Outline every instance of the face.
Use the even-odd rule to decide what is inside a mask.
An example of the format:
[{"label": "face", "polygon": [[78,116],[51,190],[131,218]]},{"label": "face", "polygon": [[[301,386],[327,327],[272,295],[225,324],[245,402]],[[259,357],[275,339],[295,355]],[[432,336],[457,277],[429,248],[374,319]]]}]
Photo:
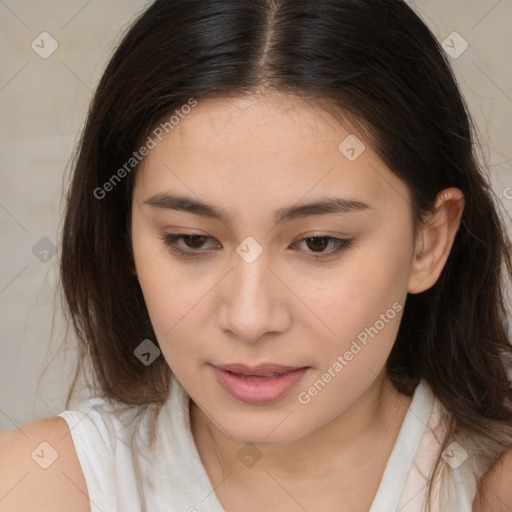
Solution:
[{"label": "face", "polygon": [[362,396],[381,374],[396,337],[409,282],[414,251],[410,196],[407,186],[386,167],[359,132],[340,124],[323,111],[285,95],[278,100],[253,96],[249,98],[207,100],[198,104],[149,152],[137,172],[133,196],[131,230],[136,271],[162,353],[175,376],[211,422],[234,441],[261,444],[291,443],[335,420]]}]

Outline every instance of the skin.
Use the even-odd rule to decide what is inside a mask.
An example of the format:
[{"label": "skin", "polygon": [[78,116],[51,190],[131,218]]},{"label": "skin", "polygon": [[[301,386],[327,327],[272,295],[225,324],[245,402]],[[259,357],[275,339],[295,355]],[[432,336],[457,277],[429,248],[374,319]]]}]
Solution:
[{"label": "skin", "polygon": [[[403,309],[307,404],[300,404],[297,394],[308,390],[366,328],[372,326],[395,303],[404,304],[407,294],[423,292],[436,282],[450,252],[464,206],[463,192],[452,187],[439,193],[435,211],[423,229],[414,237],[409,190],[405,184],[383,164],[366,139],[347,122],[342,125],[323,111],[291,96],[271,97],[258,95],[247,98],[212,99],[201,102],[146,157],[137,172],[133,195],[131,234],[137,275],[162,352],[171,369],[191,397],[191,424],[196,446],[221,503],[226,510],[317,510],[366,511],[370,507],[411,399],[396,392],[385,375],[385,364],[395,340]],[[259,364],[273,363],[310,368],[302,380],[285,396],[268,404],[246,404],[233,399],[219,386],[211,366],[231,363]],[[274,223],[274,210],[327,197],[341,197],[366,202],[371,208],[361,211],[320,215]],[[192,213],[150,206],[146,201],[157,193],[180,194],[226,210],[232,218],[226,222]],[[162,239],[166,233],[206,235],[203,245],[178,242],[183,251],[202,251],[203,256],[186,258],[172,252]],[[314,235],[353,239],[353,245],[334,255],[314,260],[315,250],[329,254],[334,245],[323,248],[300,240]],[[364,152],[352,162],[337,147],[352,132],[367,144]],[[264,252],[250,265],[234,250],[250,235]],[[254,443],[263,457],[250,469],[242,464],[236,454],[245,443]]]},{"label": "skin", "polygon": [[512,487],[510,484],[512,480],[512,450],[509,449],[503,452],[496,462],[483,477],[479,484],[473,505],[472,512],[509,512],[512,508]]}]

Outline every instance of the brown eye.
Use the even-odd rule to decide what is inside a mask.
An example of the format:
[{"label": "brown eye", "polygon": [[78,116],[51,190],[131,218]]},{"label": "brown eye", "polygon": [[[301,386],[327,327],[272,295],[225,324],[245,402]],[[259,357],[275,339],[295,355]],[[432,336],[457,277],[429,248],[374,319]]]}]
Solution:
[{"label": "brown eye", "polygon": [[329,237],[313,237],[306,239],[306,242],[307,246],[315,252],[319,251],[323,251],[328,247],[330,239]]},{"label": "brown eye", "polygon": [[213,249],[218,248],[220,245],[208,245],[208,241],[215,243],[215,240],[207,236],[203,235],[189,234],[183,233],[181,234],[167,234],[162,237],[164,244],[173,252],[180,256],[187,257],[195,257],[206,256],[209,252],[211,255]]},{"label": "brown eye", "polygon": [[[212,242],[215,244],[215,240],[205,235],[188,234],[183,233],[181,234],[167,234],[162,237],[164,244],[173,252],[182,257],[199,257],[212,255],[212,249],[218,249],[222,247],[218,244],[213,246],[207,244]],[[347,239],[341,239],[329,236],[314,236],[300,239],[298,244],[305,244],[306,248],[301,250],[308,258],[315,259],[332,257],[343,250],[348,249],[352,247],[353,240]]]},{"label": "brown eye", "polygon": [[200,249],[205,242],[208,237],[207,237],[203,235],[187,235],[183,237],[183,241],[186,245],[187,246],[193,249]]},{"label": "brown eye", "polygon": [[304,244],[305,248],[303,250],[307,257],[314,259],[327,258],[333,256],[346,249],[351,248],[354,240],[352,239],[342,239],[329,236],[314,236],[301,239],[298,244]]}]

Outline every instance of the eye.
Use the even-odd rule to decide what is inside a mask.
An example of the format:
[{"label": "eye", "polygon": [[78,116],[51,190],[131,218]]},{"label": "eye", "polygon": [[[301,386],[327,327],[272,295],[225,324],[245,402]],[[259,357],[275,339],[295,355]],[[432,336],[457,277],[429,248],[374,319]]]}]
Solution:
[{"label": "eye", "polygon": [[204,235],[190,234],[186,234],[167,234],[162,237],[165,245],[174,252],[185,257],[192,257],[199,256],[206,251],[199,249],[204,249],[204,245],[207,240],[214,240]]},{"label": "eye", "polygon": [[[310,258],[326,258],[337,254],[343,250],[351,248],[353,244],[353,240],[347,239],[342,239],[334,237],[321,235],[314,235],[314,236],[301,239],[298,243],[305,243],[306,247],[312,250],[305,251]],[[325,250],[330,247],[332,248],[329,250]]]},{"label": "eye", "polygon": [[[162,237],[164,244],[173,252],[183,257],[195,257],[206,256],[208,252],[211,252],[212,247],[205,247],[206,242],[215,240],[205,235],[191,234],[182,233],[180,234],[167,234]],[[305,244],[309,250],[304,250],[308,258],[316,259],[327,258],[333,256],[346,249],[352,247],[353,240],[348,239],[344,239],[323,235],[315,235],[313,236],[304,238],[298,241],[299,244]],[[221,245],[214,245],[213,248],[219,248]]]}]

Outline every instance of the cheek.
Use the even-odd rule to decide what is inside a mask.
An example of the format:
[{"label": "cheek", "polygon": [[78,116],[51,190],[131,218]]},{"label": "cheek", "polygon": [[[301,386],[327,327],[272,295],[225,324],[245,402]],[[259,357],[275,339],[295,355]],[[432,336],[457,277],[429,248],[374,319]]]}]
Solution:
[{"label": "cheek", "polygon": [[179,271],[175,264],[173,265],[171,256],[163,242],[156,235],[146,233],[134,237],[133,250],[137,277],[142,290],[151,321],[157,337],[162,338],[167,335],[198,299],[202,286],[200,281],[192,279],[184,272]]},{"label": "cheek", "polygon": [[155,334],[164,357],[174,373],[180,378],[186,379],[190,372],[196,372],[197,356],[207,351],[210,337],[201,336],[199,331],[206,325],[204,320],[208,315],[209,299],[218,277],[208,266],[200,267],[176,262],[176,260],[158,237],[147,233],[134,240],[133,249],[137,275]]},{"label": "cheek", "polygon": [[395,339],[407,293],[407,285],[410,268],[410,262],[407,251],[401,252],[397,251],[399,240],[389,243],[384,236],[367,245],[367,249],[352,253],[321,285],[314,286],[308,299],[326,326],[324,341],[335,341],[330,344],[329,357],[350,350],[354,340],[364,349],[371,344],[375,347],[370,351],[365,349],[364,357],[357,356],[358,361],[364,361],[368,358],[384,357],[391,349]]},{"label": "cheek", "polygon": [[189,280],[180,275],[180,272],[172,271],[157,265],[150,264],[139,274],[139,281],[154,330],[158,338],[167,344],[175,331],[185,328],[190,332],[195,326],[189,321],[201,310],[201,302],[208,290],[208,280]]},{"label": "cheek", "polygon": [[395,259],[388,257],[381,252],[379,257],[366,257],[360,254],[354,257],[354,261],[348,263],[329,278],[329,282],[314,288],[310,295],[311,304],[315,304],[331,318],[334,324],[353,318],[354,320],[366,317],[372,319],[382,313],[396,301],[403,301],[407,288],[408,275],[409,271],[407,261]]},{"label": "cheek", "polygon": [[174,374],[180,379],[192,372],[194,359],[192,356],[198,351],[198,347],[189,341],[197,338],[194,334],[194,329],[198,327],[197,323],[191,322],[204,292],[196,286],[185,283],[183,278],[176,272],[170,272],[166,266],[141,258],[140,265],[139,280],[150,319],[163,356]]},{"label": "cheek", "polygon": [[[301,390],[303,394],[298,397],[300,403],[307,403],[301,400],[312,400],[311,414],[317,411],[319,418],[329,409],[334,414],[348,407],[356,397],[360,396],[382,371],[394,344],[400,323],[406,295],[404,264],[388,259],[389,265],[379,258],[360,258],[356,264],[348,268],[346,274],[336,280],[336,291],[331,291],[327,294],[320,291],[312,299],[312,303],[319,305],[321,317],[334,333],[327,332],[320,338],[316,338],[315,347],[310,347],[311,352],[317,354],[317,373]],[[320,394],[321,389],[321,399],[313,398]]]}]

